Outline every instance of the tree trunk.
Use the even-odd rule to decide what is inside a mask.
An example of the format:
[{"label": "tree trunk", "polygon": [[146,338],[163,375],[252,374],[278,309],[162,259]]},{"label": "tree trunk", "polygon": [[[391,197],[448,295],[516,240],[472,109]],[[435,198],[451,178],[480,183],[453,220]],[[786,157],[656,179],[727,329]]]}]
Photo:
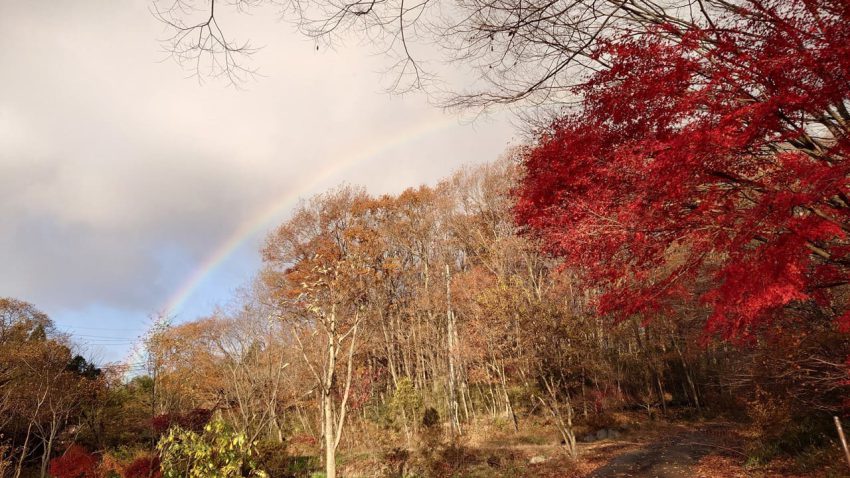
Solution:
[{"label": "tree trunk", "polygon": [[329,390],[325,390],[323,397],[323,429],[325,452],[325,470],[326,478],[336,478],[335,456],[334,435],[334,423],[332,398]]},{"label": "tree trunk", "polygon": [[449,411],[450,411],[451,432],[453,437],[460,433],[460,428],[458,412],[458,403],[456,393],[456,380],[454,355],[454,316],[451,306],[450,271],[449,265],[447,263],[446,268],[447,313],[448,364]]},{"label": "tree trunk", "polygon": [[677,341],[674,338],[673,342],[682,365],[692,400],[698,412],[701,412],[701,407],[699,397],[691,374],[689,365],[685,358]]},{"label": "tree trunk", "polygon": [[515,432],[519,432],[518,424],[518,420],[511,402],[509,392],[508,394],[506,375],[504,369],[504,365],[499,366],[499,372],[501,384],[503,395],[505,402],[506,411],[511,418],[513,423]]},{"label": "tree trunk", "polygon": [[322,388],[322,409],[323,431],[325,451],[325,464],[326,478],[336,478],[335,457],[335,440],[336,436],[334,423],[335,421],[332,390],[335,377],[336,357],[336,324],[335,311],[331,311],[328,328],[327,345],[327,355],[324,373],[324,380]]},{"label": "tree trunk", "polygon": [[567,452],[571,458],[576,459],[578,455],[578,451],[573,424],[573,410],[569,394],[565,396],[566,418],[562,412],[558,398],[558,393],[554,385],[551,381],[544,378],[543,381],[549,395],[549,399],[545,401],[542,397],[537,397],[543,406],[549,409],[556,422],[556,426],[562,437]]}]

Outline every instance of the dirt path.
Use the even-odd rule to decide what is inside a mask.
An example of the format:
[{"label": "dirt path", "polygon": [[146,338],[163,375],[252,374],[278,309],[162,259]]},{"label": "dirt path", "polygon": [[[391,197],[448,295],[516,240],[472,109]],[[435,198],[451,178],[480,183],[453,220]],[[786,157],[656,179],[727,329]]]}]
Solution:
[{"label": "dirt path", "polygon": [[[717,453],[718,449],[713,440],[703,429],[690,429],[688,430],[672,430],[665,436],[640,444],[636,448],[614,453],[610,459],[590,474],[588,478],[621,478],[628,477],[667,478],[690,478],[697,476],[694,467],[701,458],[711,453]],[[609,453],[613,450],[598,450],[603,453]]]},{"label": "dirt path", "polygon": [[552,443],[554,436],[549,436],[546,444],[535,444],[510,442],[511,436],[498,436],[470,447],[480,453],[477,464],[497,463],[487,470],[490,474],[471,474],[467,476],[516,476],[507,473],[501,474],[501,470],[522,470],[521,476],[531,478],[749,478],[754,477],[789,478],[802,476],[785,471],[782,467],[750,470],[743,466],[746,458],[743,451],[748,439],[741,433],[740,425],[721,421],[683,422],[675,423],[657,421],[643,424],[622,432],[616,437],[579,445],[579,461],[574,461],[568,458],[563,447]]}]

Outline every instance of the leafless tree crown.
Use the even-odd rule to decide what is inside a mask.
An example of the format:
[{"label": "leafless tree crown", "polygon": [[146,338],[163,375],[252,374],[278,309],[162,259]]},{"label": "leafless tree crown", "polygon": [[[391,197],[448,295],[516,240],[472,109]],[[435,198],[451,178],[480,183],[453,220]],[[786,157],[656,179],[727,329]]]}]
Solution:
[{"label": "leafless tree crown", "polygon": [[[712,26],[744,0],[347,0],[251,0],[153,0],[152,13],[167,26],[168,36],[163,40],[167,52],[196,78],[219,77],[236,86],[256,74],[248,59],[254,51],[249,42],[232,39],[219,20],[219,12],[226,8],[243,11],[262,5],[274,5],[306,35],[329,44],[350,33],[359,35],[386,52],[393,60],[390,70],[394,76],[390,89],[397,93],[421,88],[439,93],[443,106],[481,108],[501,104],[522,104],[540,107],[559,107],[570,101],[569,89],[587,73],[605,67],[605,60],[592,53],[599,40],[640,30],[653,25]],[[440,78],[425,57],[437,51],[442,65],[461,65],[473,73],[472,85],[462,89],[452,88],[444,95],[436,80]]]}]

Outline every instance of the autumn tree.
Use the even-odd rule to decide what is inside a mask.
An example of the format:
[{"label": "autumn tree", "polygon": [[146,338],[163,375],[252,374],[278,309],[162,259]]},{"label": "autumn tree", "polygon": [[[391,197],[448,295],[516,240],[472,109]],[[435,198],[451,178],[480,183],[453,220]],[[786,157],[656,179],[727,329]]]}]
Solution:
[{"label": "autumn tree", "polygon": [[41,477],[47,476],[50,460],[63,433],[83,420],[80,409],[90,404],[102,386],[99,380],[100,371],[82,357],[74,354],[68,338],[57,333],[50,318],[31,304],[16,299],[0,298],[0,398],[0,404],[6,405],[2,427],[4,438],[9,439],[15,458],[14,477],[21,476],[25,466],[32,463],[37,457]]},{"label": "autumn tree", "polygon": [[[97,368],[99,373],[95,380],[87,382],[92,386],[87,399],[79,409],[79,427],[75,431],[74,442],[93,450],[104,450],[122,446],[131,447],[151,443],[151,398],[149,377],[143,376],[134,377],[128,380],[126,365],[107,364]],[[85,368],[94,367],[90,362]]]},{"label": "autumn tree", "polygon": [[[325,470],[329,478],[336,477],[336,451],[342,437],[348,410],[355,356],[359,339],[358,332],[371,313],[366,299],[380,271],[381,254],[374,248],[377,236],[369,221],[369,198],[360,190],[347,186],[314,198],[300,206],[291,219],[270,235],[264,251],[264,259],[268,267],[264,277],[270,289],[274,291],[280,308],[278,316],[288,324],[314,379],[320,402],[325,455]],[[320,353],[312,355],[313,346]]]},{"label": "autumn tree", "polygon": [[[210,425],[241,442],[227,449],[240,462],[240,449],[257,445],[257,459],[270,471],[288,468],[288,451],[301,455],[323,454],[329,477],[336,473],[337,453],[369,448],[391,457],[432,456],[425,448],[451,446],[485,426],[525,435],[531,427],[553,427],[569,456],[577,457],[579,436],[612,427],[623,409],[654,416],[729,410],[746,410],[755,424],[773,425],[761,435],[779,437],[791,414],[834,412],[845,396],[847,343],[835,320],[845,301],[843,286],[820,287],[825,302],[794,300],[740,329],[712,328],[716,291],[724,289],[724,268],[738,260],[766,257],[757,250],[778,239],[765,220],[758,223],[762,236],[737,250],[706,249],[701,234],[745,234],[735,228],[772,190],[765,185],[721,186],[729,201],[677,216],[678,239],[665,243],[671,223],[656,224],[656,230],[631,231],[645,217],[658,218],[654,211],[622,204],[614,193],[666,198],[669,211],[677,211],[668,190],[642,169],[683,150],[654,151],[652,159],[633,159],[615,143],[598,144],[592,151],[614,155],[598,161],[577,144],[591,129],[562,130],[571,121],[589,121],[615,132],[644,131],[637,120],[620,126],[613,111],[558,121],[534,146],[517,149],[498,162],[466,167],[436,184],[376,197],[345,185],[301,203],[290,219],[270,234],[262,254],[266,264],[255,283],[209,316],[161,328],[148,339],[151,375],[126,380],[121,368],[96,367],[78,356],[45,316],[27,304],[7,301],[0,336],[0,389],[8,415],[0,415],[0,427],[21,475],[50,459],[75,474],[74,453],[56,461],[73,443],[103,454],[103,463],[127,475],[156,475],[161,465],[151,453],[137,450],[135,461],[123,463],[110,449],[149,446],[179,426],[184,431],[165,439],[181,450],[165,462],[164,473],[180,474],[193,450],[207,445],[199,438]],[[841,253],[841,237],[814,243],[821,251]],[[803,277],[827,262],[809,247],[811,265],[801,269]],[[716,199],[702,182],[695,190],[697,205]],[[620,88],[620,94],[664,83],[635,81]],[[590,101],[608,90],[594,91],[592,82],[578,90]],[[608,183],[624,173],[632,189]],[[730,207],[710,229],[708,219]],[[640,60],[637,47],[622,63]],[[550,196],[543,187],[570,187]],[[748,347],[733,347],[724,338],[736,338]],[[631,76],[632,66],[617,69],[625,79]],[[780,283],[759,268],[768,285]],[[656,302],[639,302],[654,289]],[[687,221],[698,217],[702,233]],[[761,181],[774,173],[763,167]],[[640,191],[647,180],[654,192]],[[680,134],[670,127],[664,138]],[[594,173],[584,178],[580,166]]]},{"label": "autumn tree", "polygon": [[[525,171],[516,209],[520,223],[543,239],[547,250],[563,258],[565,266],[581,272],[587,286],[604,288],[598,311],[623,318],[638,314],[648,318],[673,312],[676,302],[695,294],[709,311],[704,324],[709,334],[746,341],[754,340],[779,323],[790,332],[802,324],[811,331],[832,320],[837,329],[850,331],[846,297],[850,201],[847,197],[850,58],[846,26],[850,13],[846,1],[754,0],[734,3],[704,2],[718,13],[697,22],[669,19],[656,26],[605,39],[593,48],[593,56],[603,67],[571,91],[582,99],[579,110],[567,114],[542,132],[537,142],[520,155]],[[838,367],[835,355],[820,358]],[[847,351],[846,343],[834,351]]]},{"label": "autumn tree", "polygon": [[257,295],[246,292],[237,298],[232,306],[220,308],[213,316],[169,327],[154,335],[149,343],[149,351],[159,364],[156,376],[158,389],[157,416],[153,423],[163,432],[173,422],[197,422],[196,427],[203,427],[213,410],[221,411],[240,433],[245,433],[249,440],[267,439],[283,442],[283,410],[287,405],[287,393],[284,382],[289,359],[280,323],[271,319],[272,311],[266,308]]}]

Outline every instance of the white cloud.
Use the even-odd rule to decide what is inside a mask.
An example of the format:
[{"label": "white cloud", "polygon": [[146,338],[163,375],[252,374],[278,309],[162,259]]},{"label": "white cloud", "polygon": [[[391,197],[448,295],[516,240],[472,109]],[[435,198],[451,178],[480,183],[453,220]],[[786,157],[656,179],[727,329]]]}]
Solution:
[{"label": "white cloud", "polygon": [[[380,153],[335,175],[331,180],[356,182],[379,192],[395,191],[424,182],[432,182],[463,163],[495,159],[510,137],[510,129],[505,121],[458,124],[397,144],[394,134],[432,120],[438,113],[420,94],[394,98],[383,92],[379,73],[387,64],[365,47],[355,45],[322,52],[269,14],[228,18],[231,32],[267,46],[253,60],[264,76],[241,92],[214,82],[200,86],[171,62],[162,62],[156,39],[163,27],[149,14],[146,1],[79,0],[72,2],[0,2],[0,70],[4,85],[0,93],[0,293],[33,301],[49,310],[81,310],[96,305],[118,310],[155,311],[194,265],[252,216],[286,191],[313,179],[314,171],[329,169],[339,158],[367,145]],[[393,147],[375,147],[382,139]],[[177,255],[184,260],[162,260]]]}]

